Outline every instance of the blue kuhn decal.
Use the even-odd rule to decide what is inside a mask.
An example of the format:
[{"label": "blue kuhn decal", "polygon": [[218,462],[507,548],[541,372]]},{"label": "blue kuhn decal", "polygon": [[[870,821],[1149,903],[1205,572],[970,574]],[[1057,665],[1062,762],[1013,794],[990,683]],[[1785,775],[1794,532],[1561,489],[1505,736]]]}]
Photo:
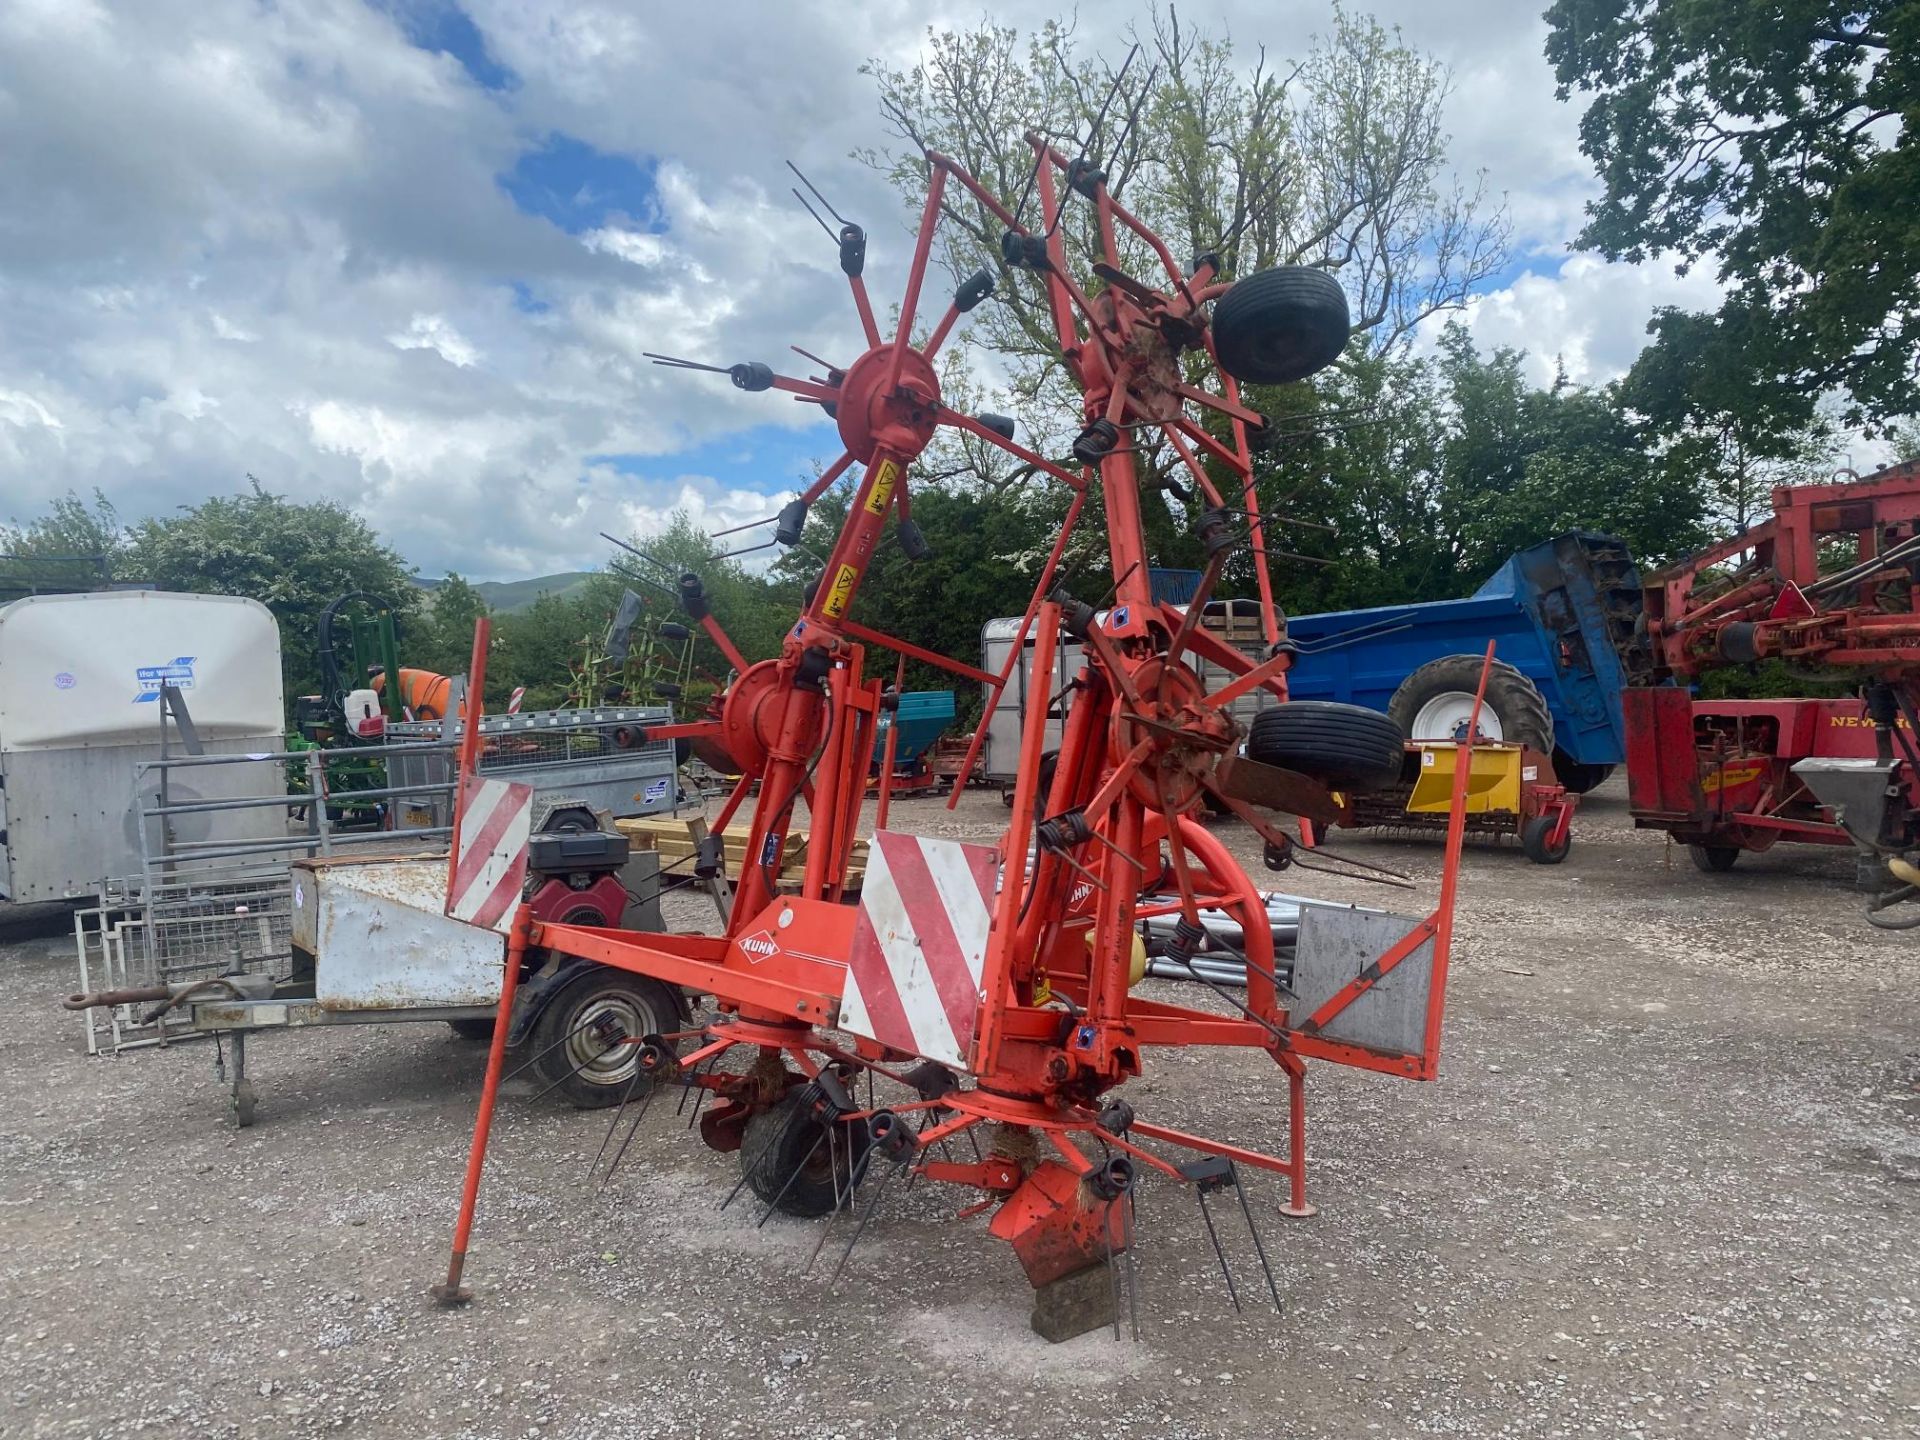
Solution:
[{"label": "blue kuhn decal", "polygon": [[650,803],[658,801],[666,797],[670,783],[667,778],[661,778],[647,784],[643,793],[643,800]]},{"label": "blue kuhn decal", "polygon": [[169,685],[178,690],[194,688],[194,657],[184,656],[162,665],[137,667],[136,676],[140,689],[133,703],[149,703],[158,701],[163,687]]},{"label": "blue kuhn decal", "polygon": [[763,869],[773,865],[779,850],[780,837],[775,833],[768,833],[764,843],[760,864]]}]

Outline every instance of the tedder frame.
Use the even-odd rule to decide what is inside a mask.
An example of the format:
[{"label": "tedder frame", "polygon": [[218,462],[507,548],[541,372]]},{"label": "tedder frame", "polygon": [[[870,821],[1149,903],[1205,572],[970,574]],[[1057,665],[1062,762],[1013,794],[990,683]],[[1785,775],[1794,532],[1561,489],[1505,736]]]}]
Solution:
[{"label": "tedder frame", "polygon": [[[1132,1183],[1152,1173],[1208,1193],[1250,1166],[1286,1177],[1285,1214],[1307,1216],[1304,1077],[1309,1058],[1426,1080],[1437,1065],[1468,766],[1459,764],[1437,903],[1304,1014],[1277,965],[1264,899],[1226,845],[1194,817],[1210,794],[1263,838],[1269,867],[1310,860],[1270,812],[1332,820],[1359,779],[1245,755],[1231,702],[1262,685],[1284,702],[1291,650],[1273,600],[1249,438],[1267,423],[1243,402],[1235,375],[1264,384],[1299,379],[1337,358],[1347,329],[1317,348],[1278,318],[1257,345],[1218,343],[1210,309],[1232,292],[1212,254],[1183,270],[1164,241],[1114,199],[1096,165],[1031,134],[1036,229],[950,157],[927,153],[929,184],[896,326],[884,335],[863,281],[866,234],[843,220],[836,241],[866,344],[860,357],[817,378],[789,378],[758,362],[720,367],[656,356],[661,363],[725,373],[743,390],[781,390],[834,416],[845,451],[778,519],[780,537],[794,544],[812,502],[857,464],[860,477],[822,573],[777,657],[749,663],[710,611],[696,576],[681,579],[683,606],[739,671],[702,719],[649,732],[725,751],[741,778],[720,808],[701,870],[720,870],[719,835],[756,787],[748,850],[722,934],[644,934],[518,919],[511,933],[508,981],[528,948],[562,951],[714,998],[716,1018],[682,1034],[612,1037],[639,1047],[650,1090],[677,1082],[713,1149],[741,1151],[743,1179],[773,1209],[821,1216],[847,1208],[869,1169],[913,1174],[977,1191],[964,1215],[994,1209],[991,1233],[1011,1242],[1037,1292],[1076,1284],[1132,1244]],[[1040,572],[1012,655],[1031,631],[1044,675],[1064,634],[1081,642],[1087,660],[1043,791],[1044,705],[1028,707],[1009,824],[997,848],[877,831],[857,898],[847,876],[885,693],[867,670],[867,646],[884,646],[1002,688],[1008,681],[860,625],[850,614],[890,517],[909,558],[925,546],[911,520],[909,469],[944,425],[996,446],[1072,492],[1065,522]],[[985,268],[965,280],[921,343],[914,336],[937,223],[950,204],[970,204],[1004,228],[1000,273],[1042,285],[1064,363],[1085,397],[1072,468],[1019,443],[1004,418],[963,414],[943,401],[934,356],[997,281]],[[1148,1050],[1197,1044],[1265,1050],[1287,1079],[1288,1149],[1278,1156],[1148,1122],[1110,1092],[1144,1069]],[[1244,930],[1246,994],[1216,990],[1233,1014],[1134,996],[1143,896],[1161,887],[1177,897],[1174,951],[1189,957],[1203,943],[1202,910],[1223,910]],[[1157,604],[1150,591],[1135,455],[1150,434],[1179,459],[1207,564],[1191,605]],[[1231,552],[1251,546],[1269,653],[1253,659],[1207,635],[1198,621]],[[1358,1042],[1338,1023],[1404,967],[1430,967],[1414,1044]],[[1113,582],[1105,610],[1054,584],[1076,520],[1098,498]],[[505,1052],[497,1028],[452,1266],[438,1297],[457,1302],[485,1137]],[[1097,292],[1075,281],[1062,224],[1074,195],[1085,199]],[[778,879],[786,834],[803,799],[811,816],[803,879],[784,893]],[[1198,654],[1237,677],[1208,694],[1184,658]],[[1305,703],[1323,723],[1380,724],[1370,711]],[[1122,269],[1129,252],[1165,271],[1157,289]],[[911,1087],[896,1104],[874,1102],[873,1076]],[[1325,272],[1291,270],[1287,280],[1333,287]]]}]

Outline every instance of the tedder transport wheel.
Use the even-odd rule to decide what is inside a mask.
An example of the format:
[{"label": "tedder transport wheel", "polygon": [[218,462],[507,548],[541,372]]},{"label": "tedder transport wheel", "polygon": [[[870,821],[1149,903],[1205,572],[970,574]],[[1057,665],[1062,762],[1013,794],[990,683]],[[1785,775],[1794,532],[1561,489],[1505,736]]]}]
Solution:
[{"label": "tedder transport wheel", "polygon": [[1733,869],[1741,853],[1739,847],[1691,844],[1687,847],[1695,867],[1705,873],[1723,873]]},{"label": "tedder transport wheel", "polygon": [[1566,858],[1571,846],[1571,830],[1562,835],[1557,845],[1549,843],[1555,820],[1555,816],[1542,815],[1529,818],[1523,823],[1520,834],[1522,849],[1529,860],[1537,864],[1547,865],[1558,864]]},{"label": "tedder transport wheel", "polygon": [[807,1219],[830,1213],[851,1187],[850,1181],[857,1181],[865,1171],[870,1141],[866,1119],[843,1120],[831,1144],[824,1139],[824,1126],[818,1118],[803,1109],[798,1086],[774,1104],[751,1118],[745,1127],[739,1153],[749,1186],[757,1197],[790,1215]]},{"label": "tedder transport wheel", "polygon": [[1397,783],[1401,777],[1405,738],[1397,723],[1376,711],[1342,702],[1290,701],[1262,711],[1253,719],[1246,744],[1248,759],[1292,770],[1342,791],[1367,792]]},{"label": "tedder transport wheel", "polygon": [[534,1071],[563,1098],[578,1108],[598,1108],[617,1104],[628,1094],[643,1096],[649,1083],[643,1080],[628,1092],[639,1065],[639,1045],[621,1042],[678,1030],[683,1012],[674,991],[660,982],[596,964],[565,985],[541,1011],[526,1041],[535,1057]]},{"label": "tedder transport wheel", "polygon": [[[1413,741],[1462,739],[1478,686],[1484,657],[1472,655],[1453,655],[1431,661],[1414,670],[1394,692],[1387,711]],[[1483,740],[1523,744],[1549,756],[1553,749],[1553,723],[1544,698],[1531,680],[1512,665],[1496,659],[1491,664],[1478,726]]]},{"label": "tedder transport wheel", "polygon": [[1340,356],[1348,341],[1350,320],[1346,296],[1338,281],[1325,270],[1300,266],[1283,266],[1254,273],[1232,285],[1214,305],[1212,324],[1219,364],[1227,373],[1243,383],[1280,384],[1301,380],[1325,368]]}]

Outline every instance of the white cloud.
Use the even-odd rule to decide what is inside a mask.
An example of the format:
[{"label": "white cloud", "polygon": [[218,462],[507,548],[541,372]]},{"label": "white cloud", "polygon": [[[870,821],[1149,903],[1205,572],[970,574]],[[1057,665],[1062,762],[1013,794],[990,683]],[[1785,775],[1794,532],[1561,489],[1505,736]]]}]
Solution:
[{"label": "white cloud", "polygon": [[388,337],[389,343],[400,349],[430,349],[458,368],[466,368],[478,363],[481,353],[440,315],[415,315],[406,331]]},{"label": "white cloud", "polygon": [[[1613,263],[1585,253],[1567,257],[1552,273],[1525,273],[1508,286],[1475,297],[1462,317],[1483,352],[1501,346],[1527,351],[1527,369],[1538,384],[1551,383],[1558,365],[1575,384],[1598,385],[1624,374],[1647,342],[1646,325],[1657,308],[1708,309],[1717,306],[1721,292],[1718,283],[1703,270],[1681,277],[1659,267]],[[1429,341],[1445,320],[1438,317],[1426,327]]]},{"label": "white cloud", "polygon": [[[240,0],[10,0],[0,18],[0,514],[29,515],[67,488],[101,488],[131,517],[239,488],[250,471],[276,489],[351,505],[423,568],[498,577],[575,568],[605,553],[595,531],[657,526],[678,506],[716,527],[758,518],[774,507],[756,491],[675,456],[766,426],[791,432],[820,421],[809,406],[652,366],[644,351],[791,364],[790,342],[846,364],[858,331],[832,246],[787,194],[789,156],[871,232],[869,283],[882,312],[901,289],[909,218],[897,195],[847,152],[882,138],[863,59],[910,59],[929,25],[977,22],[978,3],[878,0],[857,15],[827,0],[768,3],[734,19],[620,0],[466,0],[493,57],[519,77],[506,95],[485,92],[453,58],[412,47],[386,8],[347,0],[268,6]],[[1522,248],[1538,255],[1565,244],[1592,183],[1540,55],[1539,0],[1379,0],[1376,9],[1456,67],[1455,159],[1509,193]],[[1699,303],[1688,285],[1581,257],[1483,298],[1471,312],[1476,334],[1600,374],[1628,359],[1654,302]],[[655,193],[636,215],[609,215],[579,237],[515,208],[496,179],[556,134],[654,163]],[[1324,3],[1216,0],[1192,19],[1224,21],[1242,46],[1289,55],[1329,19]],[[1086,11],[1080,32],[1110,50],[1131,7]],[[652,457],[645,479],[603,457]],[[758,477],[771,492],[792,480],[773,467]]]}]

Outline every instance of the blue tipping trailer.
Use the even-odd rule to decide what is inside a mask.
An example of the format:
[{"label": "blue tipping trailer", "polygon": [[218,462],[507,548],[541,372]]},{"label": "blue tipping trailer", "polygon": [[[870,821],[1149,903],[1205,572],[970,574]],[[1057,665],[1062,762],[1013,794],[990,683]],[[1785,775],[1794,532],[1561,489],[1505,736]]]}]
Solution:
[{"label": "blue tipping trailer", "polygon": [[[1472,595],[1462,599],[1289,617],[1288,636],[1300,650],[1287,677],[1292,698],[1345,701],[1393,715],[1414,739],[1446,738],[1465,721],[1457,690],[1461,668],[1435,665],[1450,656],[1472,656],[1476,667],[1489,639],[1496,641],[1496,659],[1525,676],[1550,715],[1554,765],[1562,783],[1579,792],[1591,788],[1626,756],[1621,690],[1651,664],[1645,647],[1639,575],[1625,544],[1612,536],[1583,531],[1564,534],[1515,554]],[[1421,716],[1427,729],[1442,733],[1413,734]],[[1525,729],[1532,723],[1523,715],[1508,726]],[[1509,679],[1506,692],[1521,688]]]}]

